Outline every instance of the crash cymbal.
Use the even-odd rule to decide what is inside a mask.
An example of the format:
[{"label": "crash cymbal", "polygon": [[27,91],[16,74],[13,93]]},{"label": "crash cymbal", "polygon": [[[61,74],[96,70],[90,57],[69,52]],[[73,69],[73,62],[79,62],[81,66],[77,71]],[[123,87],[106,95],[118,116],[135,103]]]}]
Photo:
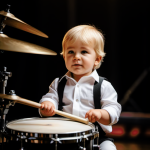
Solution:
[{"label": "crash cymbal", "polygon": [[26,42],[11,38],[4,34],[0,34],[0,49],[3,50],[15,52],[29,53],[36,54],[51,55],[57,55],[57,53],[53,51],[43,47],[30,43]]},{"label": "crash cymbal", "polygon": [[4,11],[0,11],[0,20],[1,20],[3,16],[7,18],[2,22],[5,24],[9,26],[11,26],[18,29],[28,32],[33,34],[47,38],[49,37],[44,33],[40,31],[29,25],[21,20],[17,18],[12,14]]}]

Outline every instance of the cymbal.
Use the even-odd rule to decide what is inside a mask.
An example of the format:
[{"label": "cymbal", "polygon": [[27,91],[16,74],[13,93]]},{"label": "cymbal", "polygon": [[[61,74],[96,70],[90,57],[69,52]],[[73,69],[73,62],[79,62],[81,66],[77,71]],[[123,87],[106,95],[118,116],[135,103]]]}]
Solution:
[{"label": "cymbal", "polygon": [[30,43],[22,41],[12,38],[11,38],[4,34],[0,34],[0,49],[3,50],[15,52],[29,53],[36,54],[51,55],[57,55],[57,53],[53,51],[43,47]]},{"label": "cymbal", "polygon": [[42,37],[48,38],[48,36],[44,33],[31,26],[28,24],[17,18],[12,14],[4,11],[0,11],[0,21],[3,16],[6,17],[8,17],[2,22],[5,24],[9,26],[11,26],[18,29],[31,33]]}]

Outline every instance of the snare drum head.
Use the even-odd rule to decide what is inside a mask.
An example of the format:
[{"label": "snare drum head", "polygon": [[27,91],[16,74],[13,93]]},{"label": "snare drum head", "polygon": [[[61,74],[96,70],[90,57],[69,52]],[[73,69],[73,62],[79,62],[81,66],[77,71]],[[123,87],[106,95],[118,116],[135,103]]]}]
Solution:
[{"label": "snare drum head", "polygon": [[57,118],[52,117],[48,118],[31,118],[21,119],[9,122],[6,126],[7,128],[12,130],[25,132],[34,133],[52,134],[62,134],[83,132],[91,130],[94,128],[93,124],[88,124],[88,125],[78,122],[73,121],[69,119],[63,118]]}]

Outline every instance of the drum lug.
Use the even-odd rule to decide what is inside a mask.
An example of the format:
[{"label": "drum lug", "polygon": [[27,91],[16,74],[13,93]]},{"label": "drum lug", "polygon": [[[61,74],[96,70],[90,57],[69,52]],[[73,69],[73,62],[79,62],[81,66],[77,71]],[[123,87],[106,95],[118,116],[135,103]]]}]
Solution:
[{"label": "drum lug", "polygon": [[29,137],[28,140],[36,140],[38,138],[34,137]]},{"label": "drum lug", "polygon": [[22,132],[21,135],[17,135],[18,138],[22,139],[26,139],[27,137],[25,135],[24,136]]},{"label": "drum lug", "polygon": [[79,149],[84,150],[86,150],[85,145],[85,140],[88,140],[87,136],[86,136],[84,132],[83,135],[80,140],[80,142],[81,142],[83,138],[83,146],[85,147],[81,147],[80,145]]},{"label": "drum lug", "polygon": [[83,133],[83,138],[87,140],[88,140],[87,135],[86,137],[85,133]]},{"label": "drum lug", "polygon": [[54,141],[53,142],[51,141],[52,144],[55,140],[55,142],[59,142],[61,144],[63,143],[58,139],[60,138],[54,139],[56,138],[50,138]]},{"label": "drum lug", "polygon": [[54,143],[53,139],[51,142],[50,140],[50,144],[53,144]]},{"label": "drum lug", "polygon": [[81,143],[82,139],[86,140],[84,139],[88,140],[88,138],[85,134],[84,132],[82,137],[81,135],[80,141]]},{"label": "drum lug", "polygon": [[81,146],[78,148],[81,150],[85,150],[87,149]]},{"label": "drum lug", "polygon": [[[51,138],[53,141],[58,142],[61,144],[62,144],[62,143],[58,137],[57,133],[56,135],[55,133],[55,138]],[[52,140],[51,142],[53,143]]]}]

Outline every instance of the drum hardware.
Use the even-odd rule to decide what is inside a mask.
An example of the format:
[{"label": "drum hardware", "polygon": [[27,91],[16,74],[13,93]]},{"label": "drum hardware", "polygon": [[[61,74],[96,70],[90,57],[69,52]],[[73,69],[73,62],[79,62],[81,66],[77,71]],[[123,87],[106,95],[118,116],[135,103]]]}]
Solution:
[{"label": "drum hardware", "polygon": [[[93,144],[93,147],[98,147],[99,149],[99,135],[96,140],[96,144]],[[98,128],[98,127],[97,125],[95,129],[97,133],[99,133]]]},{"label": "drum hardware", "polygon": [[88,140],[87,135],[86,137],[85,133],[83,133],[83,147],[80,146],[79,148],[83,150],[86,150],[85,140]]},{"label": "drum hardware", "polygon": [[[0,130],[1,132],[5,132],[5,126],[6,118],[6,114],[7,114],[9,110],[9,106],[11,106],[11,105],[10,101],[6,102],[5,102],[3,98],[1,99],[0,97],[0,107],[1,121],[1,125]],[[9,77],[13,76],[12,75],[12,73],[11,72],[7,72],[7,68],[5,66],[3,71],[0,71],[0,82],[2,82],[2,88],[1,86],[2,92],[4,95],[5,93],[5,89],[7,85],[8,76]]]},{"label": "drum hardware", "polygon": [[5,94],[5,89],[7,85],[8,76],[9,77],[13,76],[12,75],[12,73],[11,72],[7,72],[7,67],[2,68],[5,70],[1,71],[0,72],[0,82],[4,83],[2,85],[2,93]]},{"label": "drum hardware", "polygon": [[[14,106],[15,102],[14,100],[13,102],[9,100],[10,101],[6,101],[2,98],[0,98],[0,122],[1,120],[0,129],[0,134],[2,135],[1,139],[2,137],[2,146],[1,144],[2,150],[3,150],[3,147],[4,139],[6,139],[5,137],[6,133],[5,128],[6,130],[6,122],[7,124],[6,117],[7,113],[8,115],[9,108],[10,106]],[[7,68],[5,66],[3,71],[0,71],[0,83],[2,83],[1,90],[4,95],[5,93],[5,89],[7,85],[7,82],[8,78],[12,76],[12,73],[11,72],[7,72]],[[14,91],[10,91],[10,93],[8,93],[13,95],[15,94]]]},{"label": "drum hardware", "polygon": [[17,135],[18,138],[21,139],[25,139],[28,138],[24,135],[23,134],[22,132],[21,135]]},{"label": "drum hardware", "polygon": [[[9,108],[10,106],[14,106],[15,105],[15,101],[5,101],[1,96],[0,103],[0,109],[1,119],[1,123],[0,132],[4,133],[5,132],[6,118],[7,113],[8,115]],[[3,82],[2,92],[5,93],[5,88],[7,85],[8,76],[9,78],[10,76],[11,78],[12,74],[11,72],[6,72],[6,67],[4,67],[4,72],[0,72],[1,78],[1,80],[0,81]],[[9,94],[12,95],[16,96],[14,95],[16,95],[14,90],[10,90]]]},{"label": "drum hardware", "polygon": [[55,140],[53,139],[55,142],[55,150],[57,150],[57,142],[61,143],[58,137],[58,134],[55,134]]},{"label": "drum hardware", "polygon": [[93,133],[87,134],[85,136],[85,133],[81,133],[84,135],[74,137],[70,137],[58,138],[58,136],[59,135],[55,134],[55,138],[51,138],[52,142],[51,140],[51,143],[55,142],[59,142],[61,145],[62,142],[60,141],[69,140],[79,140],[79,142],[84,142],[85,140],[89,140],[88,137],[91,137],[95,135],[97,133]]},{"label": "drum hardware", "polygon": [[24,141],[26,138],[27,137],[22,134],[24,133],[21,133],[21,136],[18,135],[19,139],[20,137],[21,142],[21,149],[19,150],[24,150]]},{"label": "drum hardware", "polygon": [[[50,138],[55,142],[59,142],[61,144],[62,143],[60,138],[58,138],[58,134],[55,134],[55,138]],[[64,139],[65,139],[65,138],[64,137]]]},{"label": "drum hardware", "polygon": [[13,102],[11,101],[6,101],[2,100],[0,103],[0,109],[1,119],[1,123],[0,132],[3,132],[1,133],[5,132],[6,124],[6,115],[8,114],[9,108],[10,106],[14,106],[15,104],[14,100]]},{"label": "drum hardware", "polygon": [[[5,16],[1,16],[0,19],[0,33],[2,33],[2,29],[3,30],[5,26],[4,21],[8,18]],[[6,10],[5,14],[6,13],[10,13],[10,5],[7,5]]]}]

